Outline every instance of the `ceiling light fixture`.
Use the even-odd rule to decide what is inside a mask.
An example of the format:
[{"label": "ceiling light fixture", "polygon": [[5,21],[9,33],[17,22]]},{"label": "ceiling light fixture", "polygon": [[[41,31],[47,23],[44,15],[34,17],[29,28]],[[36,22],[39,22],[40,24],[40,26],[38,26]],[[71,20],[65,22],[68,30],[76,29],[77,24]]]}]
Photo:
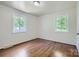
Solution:
[{"label": "ceiling light fixture", "polygon": [[39,6],[40,5],[40,1],[33,1],[33,2],[35,6]]}]

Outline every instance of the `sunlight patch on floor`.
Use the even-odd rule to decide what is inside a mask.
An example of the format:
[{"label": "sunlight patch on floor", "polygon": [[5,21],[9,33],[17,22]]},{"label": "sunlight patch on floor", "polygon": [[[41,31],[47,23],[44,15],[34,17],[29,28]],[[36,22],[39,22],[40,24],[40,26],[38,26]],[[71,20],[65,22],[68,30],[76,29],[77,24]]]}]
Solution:
[{"label": "sunlight patch on floor", "polygon": [[55,57],[65,57],[65,56],[62,52],[58,51],[55,51],[54,54]]},{"label": "sunlight patch on floor", "polygon": [[12,57],[27,57],[28,55],[27,49],[21,49],[17,51],[17,53]]}]

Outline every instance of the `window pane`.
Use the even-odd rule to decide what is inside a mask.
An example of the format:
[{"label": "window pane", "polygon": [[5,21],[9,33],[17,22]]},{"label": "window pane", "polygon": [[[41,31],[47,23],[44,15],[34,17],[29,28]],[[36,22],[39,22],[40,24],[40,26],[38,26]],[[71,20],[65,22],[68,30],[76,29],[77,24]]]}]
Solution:
[{"label": "window pane", "polygon": [[14,16],[13,19],[13,31],[14,33],[19,32],[25,32],[26,30],[26,23],[25,25],[26,22],[24,18],[19,16]]},{"label": "window pane", "polygon": [[18,17],[14,16],[13,19],[13,31],[14,33],[19,32],[19,21]]},{"label": "window pane", "polygon": [[19,29],[20,27],[20,32],[25,32],[26,30],[26,25],[25,27],[26,23],[25,25],[26,22],[24,18],[22,17],[20,17],[19,26],[20,24]]},{"label": "window pane", "polygon": [[67,32],[68,30],[68,21],[67,16],[58,16],[56,19],[56,31],[63,32]]}]

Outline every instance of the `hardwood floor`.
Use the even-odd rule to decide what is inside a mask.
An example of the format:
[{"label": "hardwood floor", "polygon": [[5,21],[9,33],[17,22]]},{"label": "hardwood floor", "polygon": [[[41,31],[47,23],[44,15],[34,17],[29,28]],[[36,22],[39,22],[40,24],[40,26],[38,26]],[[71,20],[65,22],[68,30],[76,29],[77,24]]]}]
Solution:
[{"label": "hardwood floor", "polygon": [[59,56],[66,57],[66,56],[70,57],[74,57],[78,56],[78,52],[77,51],[76,46],[62,43],[52,41],[48,40],[40,39],[38,38],[30,41],[15,45],[15,46],[5,49],[0,50],[0,56],[3,57],[54,57]]}]

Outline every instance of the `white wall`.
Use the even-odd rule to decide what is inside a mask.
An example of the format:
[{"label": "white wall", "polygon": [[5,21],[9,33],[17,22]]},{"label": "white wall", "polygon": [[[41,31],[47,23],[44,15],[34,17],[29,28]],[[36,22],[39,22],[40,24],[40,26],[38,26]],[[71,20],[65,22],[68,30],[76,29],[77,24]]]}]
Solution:
[{"label": "white wall", "polygon": [[[38,37],[41,38],[42,38],[54,41],[66,43],[71,44],[76,44],[76,6],[72,6],[74,7],[68,9],[59,11],[46,15],[40,16],[38,23],[39,27],[38,25],[39,28],[38,29],[40,30],[38,31],[39,33]],[[69,32],[63,32],[65,33],[61,32],[56,32],[55,29],[55,17],[60,15],[67,15],[68,16],[69,26]]]},{"label": "white wall", "polygon": [[[0,48],[3,48],[11,46],[15,44],[19,44],[18,43],[30,40],[36,38],[36,22],[37,24],[36,20],[37,22],[37,17],[32,15],[28,14],[22,12],[8,7],[0,5]],[[27,26],[26,24],[27,32],[23,33],[12,33],[12,20],[13,22],[12,17],[15,13],[16,14],[26,17],[26,22]]]},{"label": "white wall", "polygon": [[[79,33],[79,2],[77,2],[77,33]],[[77,35],[77,45],[76,43],[78,51],[79,51],[79,35]]]}]

